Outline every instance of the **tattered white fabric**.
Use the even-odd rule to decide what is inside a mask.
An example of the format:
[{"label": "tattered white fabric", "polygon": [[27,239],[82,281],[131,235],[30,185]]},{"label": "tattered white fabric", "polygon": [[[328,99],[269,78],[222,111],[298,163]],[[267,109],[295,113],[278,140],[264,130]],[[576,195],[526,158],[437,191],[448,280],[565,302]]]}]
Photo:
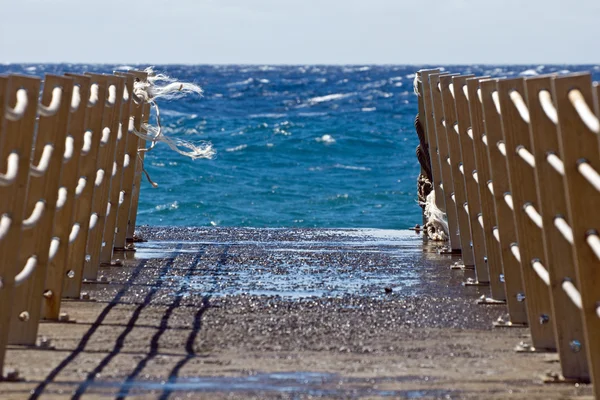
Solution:
[{"label": "tattered white fabric", "polygon": [[446,241],[449,237],[448,233],[449,231],[445,213],[438,208],[435,203],[435,191],[432,190],[430,194],[427,196],[425,205],[424,214],[426,218],[426,223],[425,228],[429,239],[437,241]]}]

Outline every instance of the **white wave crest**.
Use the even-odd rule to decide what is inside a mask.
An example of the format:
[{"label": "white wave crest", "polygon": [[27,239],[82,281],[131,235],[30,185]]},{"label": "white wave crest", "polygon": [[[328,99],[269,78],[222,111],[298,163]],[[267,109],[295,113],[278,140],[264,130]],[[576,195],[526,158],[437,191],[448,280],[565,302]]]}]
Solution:
[{"label": "white wave crest", "polygon": [[243,144],[235,147],[229,148],[226,149],[227,152],[235,152],[243,150],[247,148],[248,146],[247,144]]},{"label": "white wave crest", "polygon": [[325,143],[326,144],[331,144],[335,143],[335,140],[331,135],[327,134],[326,134],[319,138],[314,139],[316,140],[316,141]]},{"label": "white wave crest", "polygon": [[315,97],[308,100],[309,104],[317,104],[325,102],[338,100],[342,99],[356,95],[356,93],[348,93],[344,94],[338,93],[337,94],[333,94],[322,96]]}]

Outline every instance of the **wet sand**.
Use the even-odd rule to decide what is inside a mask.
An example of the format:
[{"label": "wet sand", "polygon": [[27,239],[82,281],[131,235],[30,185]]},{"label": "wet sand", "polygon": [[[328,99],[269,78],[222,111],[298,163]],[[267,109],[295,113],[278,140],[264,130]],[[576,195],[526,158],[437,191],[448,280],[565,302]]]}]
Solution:
[{"label": "wet sand", "polygon": [[7,365],[18,369],[25,381],[0,383],[0,399],[42,398],[144,398],[293,399],[316,398],[487,398],[552,399],[591,396],[590,385],[543,385],[542,374],[561,371],[556,354],[519,354],[512,351],[517,344],[528,339],[528,331],[522,328],[494,329],[491,323],[506,312],[504,307],[475,305],[476,298],[487,293],[487,288],[461,286],[472,272],[448,268],[457,258],[439,255],[435,246],[424,246],[420,235],[408,231],[280,229],[184,228],[141,228],[139,234],[150,241],[137,244],[137,252],[117,255],[125,259],[123,267],[103,267],[100,273],[108,282],[84,285],[94,301],[66,301],[63,308],[76,323],[42,323],[39,335],[50,339],[53,349],[9,347]]}]

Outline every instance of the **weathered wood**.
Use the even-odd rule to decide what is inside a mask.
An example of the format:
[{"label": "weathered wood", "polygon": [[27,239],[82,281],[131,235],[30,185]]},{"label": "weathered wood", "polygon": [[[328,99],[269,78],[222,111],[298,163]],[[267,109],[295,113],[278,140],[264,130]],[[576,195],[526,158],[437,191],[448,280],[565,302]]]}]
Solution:
[{"label": "weathered wood", "polygon": [[[600,299],[600,261],[587,242],[587,235],[600,231],[600,194],[578,170],[579,163],[584,159],[595,171],[600,171],[600,152],[597,135],[583,122],[569,99],[570,92],[575,89],[579,91],[590,108],[594,103],[591,76],[586,73],[562,77],[558,77],[553,80],[553,97],[556,103],[559,125],[559,146],[562,159],[564,163],[568,218],[571,224],[573,240],[573,249],[577,270],[577,285],[580,291],[586,341],[583,347],[587,353],[592,381],[595,385],[596,396],[600,398],[600,337],[600,317],[596,312]],[[596,109],[596,117],[600,114]]]},{"label": "weathered wood", "polygon": [[492,98],[492,93],[496,91],[496,79],[486,79],[480,81],[481,98],[487,146],[488,163],[491,181],[484,184],[488,186],[491,182],[493,186],[493,194],[496,212],[496,218],[497,226],[491,228],[492,233],[497,227],[501,252],[507,304],[509,312],[510,322],[514,324],[527,324],[528,320],[524,299],[524,291],[519,262],[514,257],[511,250],[511,246],[517,240],[512,211],[505,201],[504,194],[510,191],[505,157],[500,151],[497,144],[503,140],[501,123],[500,118]]},{"label": "weathered wood", "polygon": [[479,80],[484,78],[470,78],[466,80],[470,121],[470,126],[472,130],[472,141],[477,174],[477,189],[479,194],[481,218],[483,222],[482,231],[484,237],[488,271],[490,280],[490,288],[492,299],[501,301],[506,300],[505,285],[503,278],[503,269],[500,245],[493,236],[493,228],[497,226],[496,213],[494,198],[487,186],[487,182],[491,180],[491,176],[486,145],[483,141],[484,129],[484,124],[482,106],[477,94],[480,87]]},{"label": "weathered wood", "polygon": [[524,119],[511,99],[511,94],[523,97],[525,91],[523,78],[497,80],[497,87],[501,112],[502,131],[506,149],[506,158],[509,177],[509,185],[514,207],[513,213],[517,235],[521,266],[521,272],[523,281],[533,346],[537,349],[556,350],[556,343],[552,320],[552,312],[549,289],[545,282],[540,279],[532,267],[533,262],[539,259],[543,265],[548,264],[544,257],[543,238],[542,231],[528,215],[524,208],[529,206],[534,207],[539,213],[541,209],[538,199],[534,169],[517,153],[521,151],[531,151],[531,145],[528,122]]},{"label": "weathered wood", "polygon": [[[32,227],[23,226],[23,231],[17,266],[25,266],[30,257],[37,257],[37,263],[35,268],[25,281],[16,288],[13,298],[13,309],[8,343],[26,345],[34,345],[37,337],[38,324],[40,319],[43,295],[53,296],[53,293],[45,292],[46,274],[51,248],[53,225],[60,224],[67,224],[71,221],[54,221],[55,210],[57,205],[58,193],[67,133],[73,86],[73,80],[64,76],[46,75],[41,100],[41,105],[50,105],[56,87],[62,92],[59,107],[53,115],[39,117],[32,161],[32,165],[41,167],[40,161],[48,146],[52,146],[53,150],[46,169],[37,174],[30,171],[27,196],[25,200],[24,218],[34,214],[34,209],[43,203],[44,209],[41,216]],[[27,313],[29,318],[22,318],[23,313]],[[58,246],[65,245],[59,242]]]},{"label": "weathered wood", "polygon": [[558,127],[545,113],[539,99],[540,92],[552,93],[551,76],[528,78],[525,83],[530,122],[529,127],[531,143],[531,150],[535,158],[536,187],[538,191],[538,202],[541,206],[541,213],[543,225],[544,264],[549,274],[553,320],[563,376],[570,379],[589,380],[589,370],[585,351],[573,351],[571,344],[578,342],[584,344],[584,332],[581,312],[572,302],[562,288],[563,279],[576,279],[576,273],[571,245],[553,225],[555,215],[567,216],[567,209],[563,177],[546,160],[547,154],[559,154],[558,137]]}]

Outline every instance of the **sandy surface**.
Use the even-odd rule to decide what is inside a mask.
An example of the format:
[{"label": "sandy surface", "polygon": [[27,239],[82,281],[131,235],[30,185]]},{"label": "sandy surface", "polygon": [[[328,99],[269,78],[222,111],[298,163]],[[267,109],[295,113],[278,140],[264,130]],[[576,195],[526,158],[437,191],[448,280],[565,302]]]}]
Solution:
[{"label": "sandy surface", "polygon": [[76,323],[42,323],[39,335],[50,338],[54,349],[10,347],[6,364],[17,369],[25,380],[17,383],[0,382],[0,399],[42,398],[170,398],[292,399],[317,398],[483,398],[558,399],[592,395],[590,385],[550,385],[541,383],[543,373],[560,371],[556,354],[519,354],[512,351],[519,342],[528,340],[526,328],[494,329],[491,322],[506,312],[503,306],[476,306],[475,301],[487,288],[461,286],[470,271],[452,270],[448,266],[459,259],[438,255],[434,247],[423,247],[421,238],[412,232],[366,230],[182,229],[142,228],[140,234],[151,241],[139,244],[137,253],[128,253],[124,266],[100,269],[109,282],[84,286],[95,302],[65,301],[64,309]]}]

